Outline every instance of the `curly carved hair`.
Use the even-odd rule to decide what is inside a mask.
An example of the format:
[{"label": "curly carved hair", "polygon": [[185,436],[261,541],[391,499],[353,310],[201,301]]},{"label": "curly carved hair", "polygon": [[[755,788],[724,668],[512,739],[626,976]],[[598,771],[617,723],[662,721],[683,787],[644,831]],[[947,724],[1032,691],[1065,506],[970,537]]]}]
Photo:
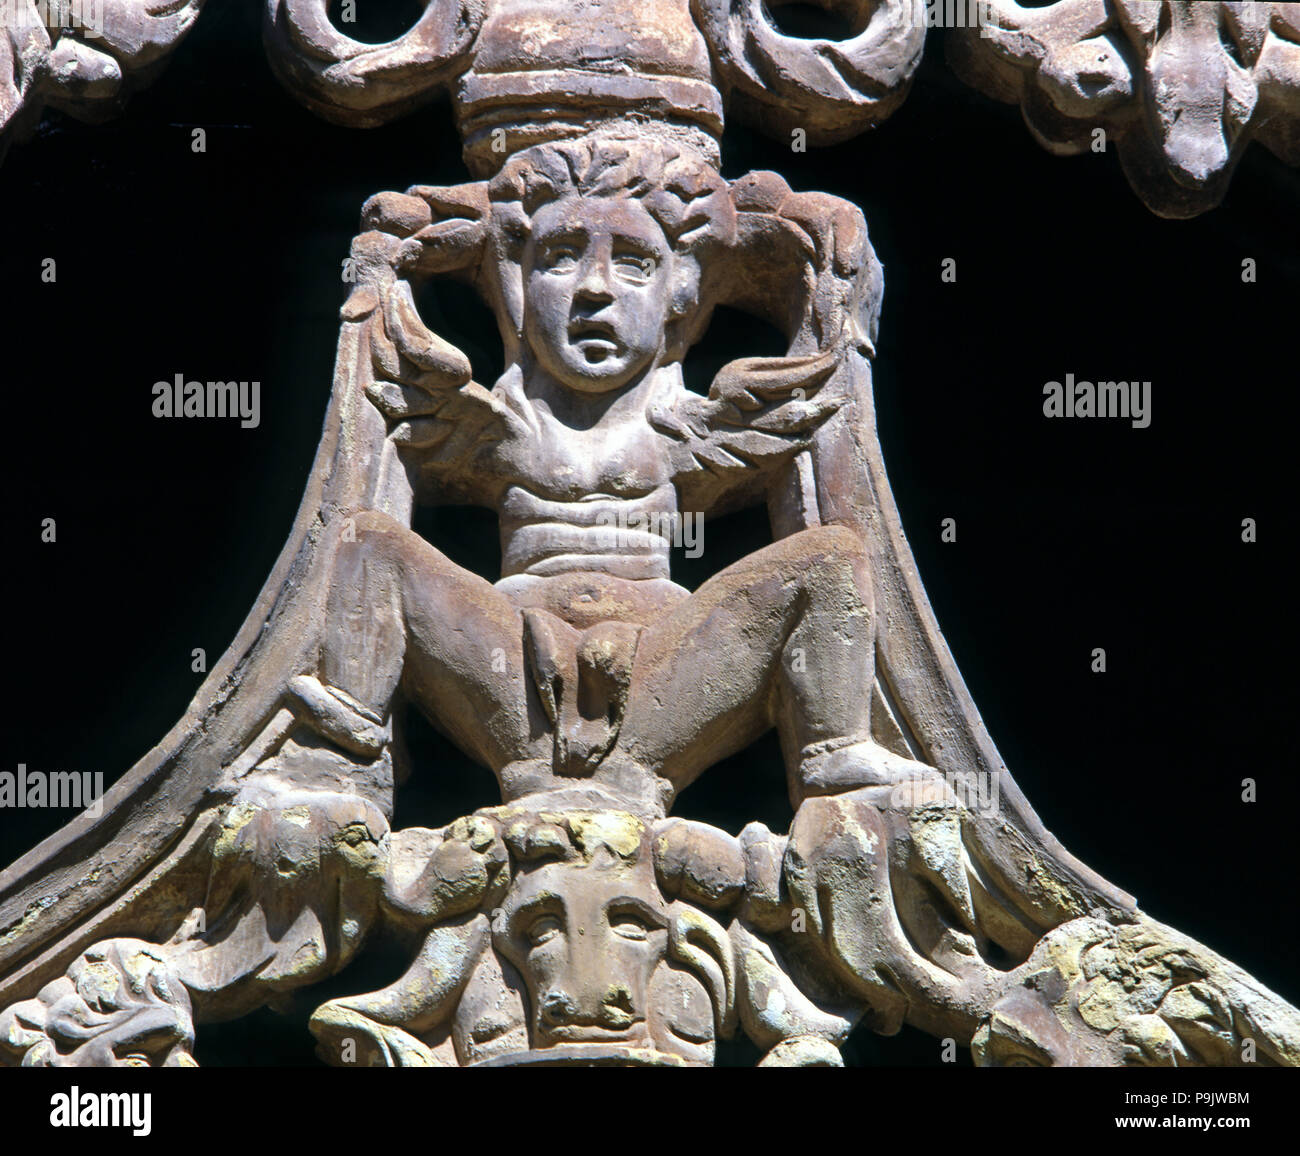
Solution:
[{"label": "curly carved hair", "polygon": [[735,213],[726,182],[709,162],[684,144],[598,133],[590,136],[534,146],[514,156],[488,184],[494,224],[519,240],[526,236],[532,217],[541,207],[571,195],[590,197],[622,197],[639,201],[660,227],[677,253],[691,253],[711,243],[729,241],[734,233]]}]

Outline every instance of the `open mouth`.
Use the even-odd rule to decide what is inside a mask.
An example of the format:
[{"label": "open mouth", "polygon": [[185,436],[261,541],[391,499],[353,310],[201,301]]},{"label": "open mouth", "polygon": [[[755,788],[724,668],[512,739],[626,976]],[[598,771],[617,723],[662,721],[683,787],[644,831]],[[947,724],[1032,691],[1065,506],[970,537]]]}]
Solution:
[{"label": "open mouth", "polygon": [[546,1026],[540,1034],[549,1042],[592,1043],[625,1041],[642,1036],[643,1017],[635,1017],[629,1016],[626,1024],[616,1027],[590,1023],[574,1023]]},{"label": "open mouth", "polygon": [[571,343],[582,353],[589,363],[596,363],[617,355],[621,352],[621,344],[615,336],[613,328],[607,323],[592,319],[580,319],[571,323],[568,332]]}]

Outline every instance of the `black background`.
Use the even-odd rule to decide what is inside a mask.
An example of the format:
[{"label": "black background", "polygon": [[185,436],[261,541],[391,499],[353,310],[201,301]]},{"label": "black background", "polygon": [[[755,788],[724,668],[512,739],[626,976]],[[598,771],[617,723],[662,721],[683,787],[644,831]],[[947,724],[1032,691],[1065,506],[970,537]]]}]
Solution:
[{"label": "black background", "polygon": [[[912,94],[881,129],[844,145],[800,154],[734,123],[723,141],[725,175],[775,168],[797,189],[830,191],[863,207],[887,280],[876,380],[880,432],[896,497],[937,617],[995,742],[1048,828],[1080,859],[1137,896],[1146,911],[1223,953],[1293,1002],[1300,999],[1295,963],[1297,770],[1292,569],[1296,331],[1300,324],[1300,178],[1259,146],[1248,150],[1221,208],[1189,222],[1159,220],[1129,190],[1113,153],[1054,159],[1033,142],[1015,110],[963,88],[943,61],[941,33],[932,33]],[[387,128],[351,131],[313,118],[276,84],[264,59],[255,0],[210,5],[157,82],[113,122],[91,128],[54,115],[0,167],[6,370],[9,616],[3,769],[102,771],[110,784],[165,735],[201,684],[190,651],[202,646],[212,666],[240,627],[287,536],[311,464],[330,388],[344,255],[371,192],[467,180],[447,104],[435,104]],[[687,790],[675,811],[736,831],[753,817],[779,828],[790,819],[777,747],[771,737]],[[397,825],[441,823],[495,799],[492,782],[425,726],[415,728],[416,775],[398,799]],[[1070,372],[1083,379],[1151,379],[1153,425],[1140,431],[1121,421],[1046,421],[1041,386]],[[263,1014],[199,1034],[201,1062],[312,1062],[302,1016],[325,995],[315,988],[300,1015]],[[180,373],[188,379],[261,380],[262,424],[154,419],[151,385]],[[460,290],[424,300],[427,319],[471,352],[481,381],[501,359],[490,317]],[[490,573],[499,557],[490,513],[426,510],[418,526],[463,563]],[[773,350],[775,336],[748,319],[721,314],[688,368],[697,389],[725,359]],[[767,540],[766,517],[757,510],[706,526],[704,558],[678,575],[690,585]],[[856,1033],[846,1057],[859,1064],[935,1064],[938,1043],[909,1031],[890,1041]],[[72,817],[67,811],[0,811],[0,861],[10,862]],[[377,41],[402,30],[403,3],[360,34]],[[330,992],[368,990],[364,960],[333,981]],[[958,542],[940,543],[940,519],[956,518]],[[1259,542],[1241,542],[1242,518],[1258,519]],[[39,541],[44,517],[57,518],[57,543]],[[1092,648],[1106,648],[1108,672],[1091,673]],[[1244,777],[1258,780],[1258,803],[1241,802]],[[191,152],[192,128],[207,130],[207,153]],[[1244,257],[1258,262],[1258,283],[1242,284]],[[57,259],[57,283],[40,282],[45,257]],[[957,259],[957,283],[940,282],[945,257]]]}]

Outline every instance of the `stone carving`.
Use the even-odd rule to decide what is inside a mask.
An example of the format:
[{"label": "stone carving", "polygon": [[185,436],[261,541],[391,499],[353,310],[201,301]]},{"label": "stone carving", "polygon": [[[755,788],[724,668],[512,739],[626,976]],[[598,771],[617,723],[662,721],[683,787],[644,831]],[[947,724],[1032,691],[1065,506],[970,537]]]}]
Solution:
[{"label": "stone carving", "polygon": [[[239,1016],[337,973],[381,927],[410,946],[406,972],[386,988],[323,1001],[310,1021],[323,1059],[343,1065],[707,1065],[719,1042],[743,1032],[771,1065],[833,1065],[856,1023],[889,1035],[905,1023],[971,1044],[980,1063],[1297,1063],[1300,1014],[1224,960],[1139,913],[1132,898],[1071,857],[1043,828],[994,749],[938,631],[900,526],[875,435],[870,377],[884,279],[858,208],[831,195],[795,192],[774,172],[723,179],[710,109],[721,101],[685,2],[607,8],[608,54],[628,68],[579,67],[579,30],[542,4],[433,9],[403,42],[366,49],[327,31],[323,3],[271,3],[278,54],[312,101],[361,122],[397,111],[461,70],[456,104],[475,181],[377,194],[364,206],[324,434],[293,533],[250,618],[177,727],[106,796],[102,817],[81,817],[0,875],[0,1057],[25,1064],[191,1063],[192,1025]],[[394,791],[410,772],[401,727],[409,703],[497,777],[501,801],[440,829],[391,829]],[[751,822],[738,836],[670,815],[680,790],[771,728],[780,736],[796,818],[785,834]],[[683,520],[765,503],[775,540],[689,592],[670,580],[669,547]],[[468,357],[420,318],[417,290],[432,278],[461,281],[494,309],[507,368],[491,386],[474,381]],[[786,336],[785,355],[724,365],[703,397],[685,389],[681,364],[719,304],[765,317]],[[485,505],[499,515],[503,568],[494,584],[461,568],[410,528],[417,503]],[[799,82],[834,136],[851,101],[833,102],[814,80]],[[703,70],[665,67],[669,46]]]},{"label": "stone carving", "polygon": [[726,98],[734,112],[763,130],[788,140],[796,127],[814,144],[843,140],[882,121],[900,103],[922,54],[926,30],[925,0],[834,0],[824,6],[845,16],[854,32],[848,40],[806,39],[781,34],[759,0],[659,0],[651,6],[628,0],[596,0],[578,7],[565,0],[427,0],[423,17],[407,34],[387,44],[369,45],[344,36],[328,19],[326,0],[266,0],[268,53],[283,81],[310,107],[333,120],[364,127],[382,123],[442,93],[450,93],[471,173],[480,177],[494,173],[504,158],[529,145],[586,128],[593,120],[626,120],[651,133],[670,126],[715,160]]},{"label": "stone carving", "polygon": [[34,131],[46,107],[55,108],[82,120],[99,121],[117,114],[131,92],[152,81],[166,57],[193,26],[204,0],[184,0],[180,3],[143,0],[8,0],[0,8],[0,160],[12,141],[24,139]]},{"label": "stone carving", "polygon": [[1152,211],[1171,218],[1192,217],[1218,205],[1245,146],[1256,139],[1290,165],[1300,165],[1300,4],[1261,2],[1191,2],[1187,0],[1069,0],[1032,8],[1006,0],[991,0],[981,27],[954,30],[948,55],[953,65],[970,84],[995,98],[1020,104],[1027,124],[1038,142],[1057,155],[1079,154],[1096,146],[1098,130],[1114,141],[1130,184]]},{"label": "stone carving", "polygon": [[[381,124],[441,95],[451,94],[471,172],[489,176],[507,154],[601,119],[625,118],[646,132],[663,123],[690,130],[695,144],[714,160],[725,109],[770,135],[804,144],[840,143],[882,122],[904,99],[923,50],[927,27],[947,10],[963,14],[948,31],[948,58],[966,82],[997,99],[1020,104],[1033,136],[1053,153],[1073,156],[1113,139],[1129,181],[1151,210],[1167,217],[1192,217],[1217,205],[1248,142],[1258,140],[1289,164],[1300,165],[1300,7],[1271,0],[1066,0],[1034,7],[1001,0],[930,6],[923,0],[827,0],[822,6],[848,23],[846,40],[786,35],[761,0],[660,0],[649,14],[626,0],[596,0],[579,8],[560,0],[427,0],[423,15],[407,33],[386,44],[353,40],[330,21],[327,0],[266,0],[266,39],[271,65],[300,100],[324,117],[357,127]],[[197,17],[203,0],[171,5],[135,0],[84,0],[96,23],[78,23],[78,0],[15,0],[0,9],[12,77],[0,91],[0,151],[33,131],[46,106],[92,121],[117,113],[130,91],[146,83]]]},{"label": "stone carving", "polygon": [[8,1061],[21,1060],[22,1066],[195,1066],[189,1050],[194,1041],[190,1001],[185,985],[178,980],[170,967],[166,950],[132,938],[103,941],[81,954],[63,976],[44,986],[37,997],[17,1004],[0,1014],[0,1049]]},{"label": "stone carving", "polygon": [[1225,960],[1196,942],[1146,917],[1116,926],[1084,918],[1046,934],[1021,970],[1022,984],[1008,987],[972,1040],[977,1064],[985,1066],[1241,1066],[1251,1063],[1294,1067],[1300,1062],[1300,1041],[1294,1009]]}]

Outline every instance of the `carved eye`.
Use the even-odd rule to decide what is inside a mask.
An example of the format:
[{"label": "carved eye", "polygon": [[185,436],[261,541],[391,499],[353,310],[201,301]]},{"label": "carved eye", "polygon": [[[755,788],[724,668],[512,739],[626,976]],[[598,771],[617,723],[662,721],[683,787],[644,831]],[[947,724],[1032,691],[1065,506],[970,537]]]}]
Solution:
[{"label": "carved eye", "polygon": [[543,261],[543,267],[547,272],[560,273],[570,272],[577,264],[577,254],[571,247],[561,246],[547,252]]},{"label": "carved eye", "polygon": [[534,921],[529,927],[526,934],[531,947],[537,947],[549,941],[561,933],[561,926],[559,920],[553,915],[543,915]]},{"label": "carved eye", "polygon": [[655,258],[637,254],[628,253],[617,255],[614,259],[615,269],[620,276],[635,283],[646,283],[653,277],[656,266]]},{"label": "carved eye", "polygon": [[616,934],[624,938],[632,940],[645,940],[649,932],[649,927],[641,918],[631,913],[625,912],[612,915],[610,919],[611,930]]}]

